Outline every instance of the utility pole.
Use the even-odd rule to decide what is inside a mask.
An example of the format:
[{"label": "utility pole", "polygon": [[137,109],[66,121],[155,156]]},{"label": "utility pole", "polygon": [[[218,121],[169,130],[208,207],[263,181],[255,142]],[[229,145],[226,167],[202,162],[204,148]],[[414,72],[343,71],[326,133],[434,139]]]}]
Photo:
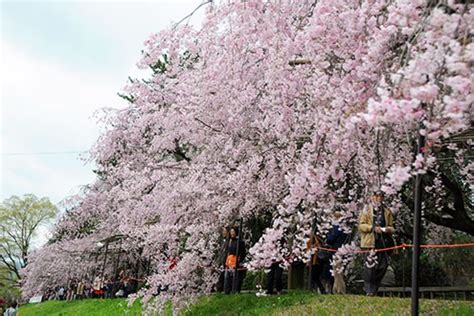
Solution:
[{"label": "utility pole", "polygon": [[239,255],[240,255],[239,251],[242,232],[243,223],[243,219],[241,218],[240,217],[239,231],[237,237],[236,258],[237,256],[236,261],[233,278],[232,287],[232,292],[235,293],[238,291],[237,282],[240,282],[240,278],[238,278],[238,271]]},{"label": "utility pole", "polygon": [[[420,253],[421,219],[422,197],[422,175],[418,172],[415,179],[415,184],[414,193],[415,197],[414,206],[414,214],[413,237],[412,271],[411,298],[411,312],[412,316],[419,316],[419,287],[418,283],[419,263]],[[418,132],[418,137],[417,154],[421,153],[424,146],[425,141],[425,137]]]}]

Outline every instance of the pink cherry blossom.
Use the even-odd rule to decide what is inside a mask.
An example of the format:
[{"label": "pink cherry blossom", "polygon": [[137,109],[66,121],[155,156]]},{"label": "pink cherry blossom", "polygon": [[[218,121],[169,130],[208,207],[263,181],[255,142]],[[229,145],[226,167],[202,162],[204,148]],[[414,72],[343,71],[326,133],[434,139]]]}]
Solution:
[{"label": "pink cherry blossom", "polygon": [[[282,261],[284,266],[295,260],[307,258],[306,245],[313,221],[323,235],[332,225],[334,209],[342,213],[341,227],[348,232],[352,230],[373,187],[382,188],[387,194],[395,211],[401,209],[399,192],[416,172],[437,171],[436,150],[453,136],[470,128],[473,102],[472,75],[474,45],[464,38],[474,27],[473,5],[450,4],[451,11],[426,6],[425,0],[367,0],[275,1],[249,0],[207,4],[203,27],[196,29],[182,23],[152,35],[145,42],[140,67],[151,70],[152,74],[143,80],[132,80],[123,91],[131,102],[127,108],[109,112],[102,119],[106,129],[91,152],[91,158],[96,164],[97,180],[71,201],[55,230],[56,241],[33,254],[24,275],[25,296],[60,284],[74,273],[67,265],[75,260],[72,253],[81,253],[77,271],[90,273],[96,264],[88,255],[96,242],[108,236],[124,235],[120,247],[130,261],[147,260],[153,267],[146,279],[146,286],[135,296],[145,301],[149,312],[160,311],[169,299],[178,309],[187,306],[199,295],[211,292],[219,267],[216,257],[220,229],[242,218],[244,223],[243,237],[250,248],[246,263],[251,269],[264,268],[274,261]],[[250,223],[257,218],[266,218],[268,226],[256,244],[250,244]],[[414,144],[420,130],[428,139],[423,153],[413,159]],[[350,269],[352,245],[337,255],[344,269]],[[473,165],[459,159],[455,162],[467,177]],[[434,199],[441,198],[441,192],[433,187]],[[177,264],[169,270],[170,260]],[[53,262],[63,262],[53,269]]]}]

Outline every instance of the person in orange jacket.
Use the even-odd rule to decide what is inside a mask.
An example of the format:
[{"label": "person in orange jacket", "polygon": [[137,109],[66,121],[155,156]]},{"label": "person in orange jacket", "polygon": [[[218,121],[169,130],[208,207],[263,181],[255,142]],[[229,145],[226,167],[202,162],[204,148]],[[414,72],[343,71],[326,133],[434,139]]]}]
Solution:
[{"label": "person in orange jacket", "polygon": [[[241,287],[242,283],[245,276],[245,269],[242,265],[244,259],[246,255],[246,251],[245,242],[241,238],[237,238],[239,233],[237,227],[234,227],[229,230],[230,239],[227,246],[227,251],[225,267],[224,284],[224,293],[227,294],[234,290],[239,294]],[[237,275],[235,288],[234,285],[234,276],[235,272]]]}]

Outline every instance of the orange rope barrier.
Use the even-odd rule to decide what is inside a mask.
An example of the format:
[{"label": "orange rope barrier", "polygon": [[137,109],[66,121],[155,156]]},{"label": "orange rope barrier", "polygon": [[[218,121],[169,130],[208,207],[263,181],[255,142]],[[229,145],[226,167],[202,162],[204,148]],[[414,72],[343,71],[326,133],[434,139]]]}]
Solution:
[{"label": "orange rope barrier", "polygon": [[465,244],[460,244],[442,245],[420,245],[420,247],[425,248],[456,248],[469,247],[473,247],[474,245],[474,243],[463,243]]},{"label": "orange rope barrier", "polygon": [[[402,243],[402,244],[391,247],[376,249],[375,249],[356,250],[352,252],[358,254],[368,253],[372,251],[379,252],[392,251],[390,250],[400,249],[413,248],[413,244],[408,244]],[[445,245],[441,244],[430,244],[420,245],[421,248],[431,248],[435,249],[446,248],[456,248],[473,247],[474,243],[464,243],[462,244],[449,244]],[[328,248],[322,247],[316,247],[318,250],[322,250],[332,252],[337,252],[337,249]]]}]

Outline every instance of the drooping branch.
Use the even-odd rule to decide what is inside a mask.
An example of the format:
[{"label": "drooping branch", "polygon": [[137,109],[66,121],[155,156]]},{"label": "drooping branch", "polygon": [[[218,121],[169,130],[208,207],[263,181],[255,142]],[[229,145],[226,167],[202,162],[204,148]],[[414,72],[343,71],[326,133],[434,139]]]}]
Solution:
[{"label": "drooping branch", "polygon": [[424,218],[433,223],[439,225],[451,228],[457,230],[462,231],[471,235],[474,235],[474,222],[470,219],[464,220],[460,220],[458,216],[456,217],[451,217],[441,216],[431,213],[425,213]]},{"label": "drooping branch", "polygon": [[224,131],[217,129],[206,123],[200,119],[196,117],[194,119],[198,122],[205,126],[206,127],[216,132],[221,133]]},{"label": "drooping branch", "polygon": [[[451,194],[454,208],[449,207],[447,200],[442,208],[438,210],[433,208],[429,208],[425,210],[423,217],[427,220],[435,224],[447,227],[467,233],[474,236],[474,222],[469,216],[465,207],[464,198],[464,194],[458,184],[451,180],[446,175],[441,173],[440,177],[444,188]],[[402,200],[409,209],[413,211],[413,199],[406,194],[402,194]],[[426,176],[434,176],[433,172],[428,172]],[[424,199],[429,199],[429,196],[425,195]]]}]

